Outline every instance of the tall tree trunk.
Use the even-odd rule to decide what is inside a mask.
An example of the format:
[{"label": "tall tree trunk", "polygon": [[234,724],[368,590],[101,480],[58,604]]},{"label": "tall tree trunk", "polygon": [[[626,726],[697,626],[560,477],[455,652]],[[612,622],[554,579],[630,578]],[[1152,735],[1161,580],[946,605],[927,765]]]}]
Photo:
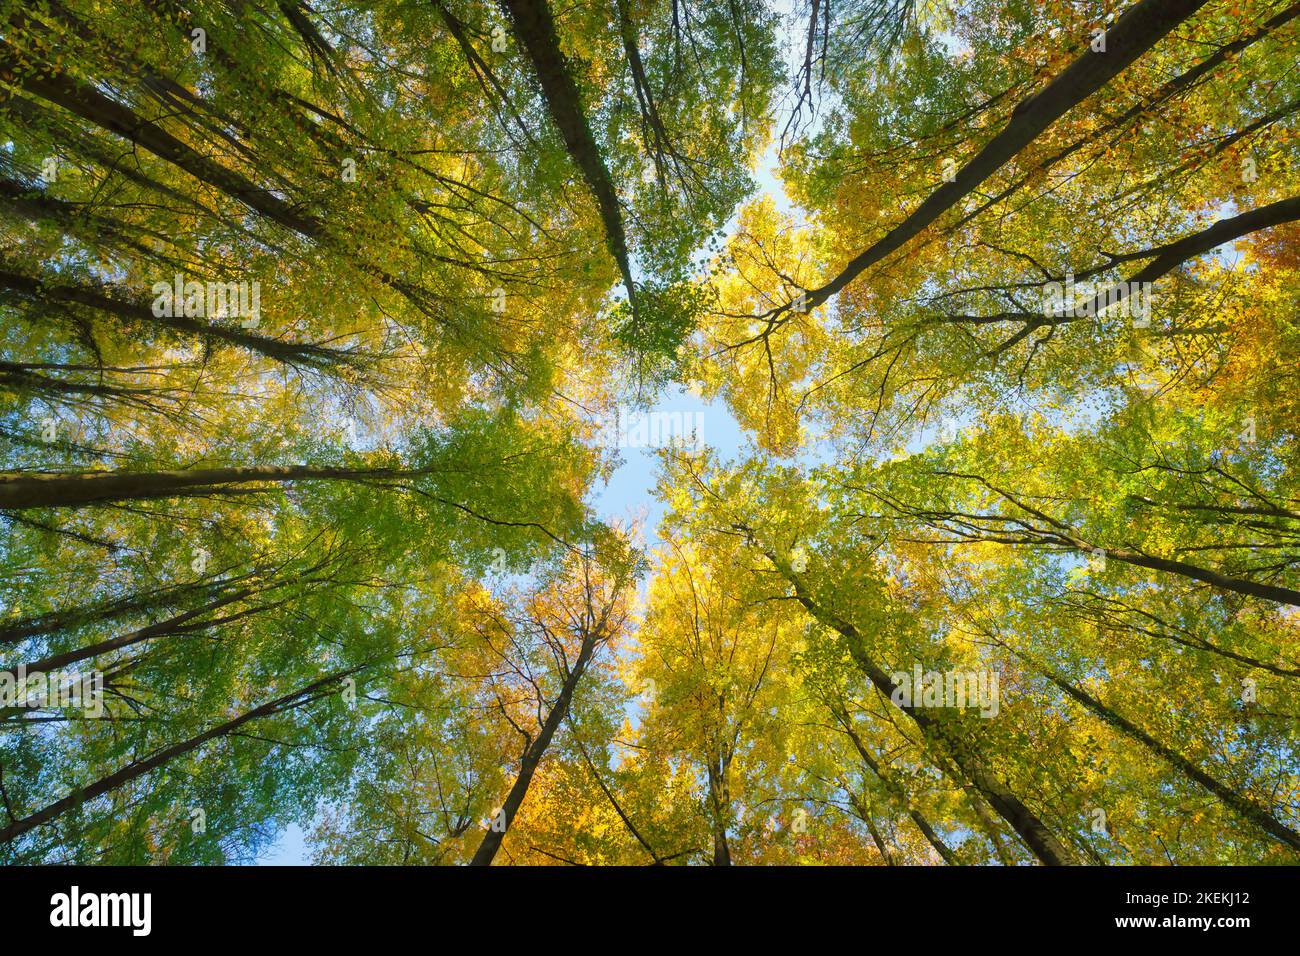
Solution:
[{"label": "tall tree trunk", "polygon": [[545,103],[569,154],[581,171],[597,201],[608,245],[622,275],[631,306],[635,315],[636,300],[623,221],[614,185],[584,113],[579,92],[562,51],[552,15],[546,0],[500,0],[540,83]]},{"label": "tall tree trunk", "polygon": [[[52,655],[29,663],[25,665],[27,673],[53,671],[104,654],[141,643],[152,638],[210,626],[212,622],[206,621],[195,623],[195,619],[215,610],[257,593],[256,589],[250,588],[224,596],[205,605],[189,610],[165,620],[92,644],[70,651]],[[17,667],[0,670],[0,674],[16,672]]]},{"label": "tall tree trunk", "polygon": [[[1067,524],[1038,509],[1027,505],[1015,496],[993,485],[980,475],[960,472],[934,471],[935,476],[976,480],[1023,512],[1043,522],[1041,527],[1022,522],[1017,530],[1031,537],[1007,538],[986,527],[973,532],[968,525],[960,526],[955,532],[970,540],[981,540],[1017,546],[1030,545],[1049,545],[1070,548],[1081,552],[1100,553],[1110,559],[1135,566],[1169,573],[1206,583],[1223,590],[1294,606],[1300,606],[1300,591],[1227,574],[1179,560],[1156,557],[1130,548],[1106,547],[1082,538]],[[940,529],[954,530],[943,523],[952,516],[947,513],[901,508],[900,510]],[[1001,520],[998,516],[981,515],[976,517],[988,523]]]},{"label": "tall tree trunk", "polygon": [[94,124],[119,136],[188,172],[201,182],[221,190],[262,215],[307,238],[320,238],[324,231],[319,220],[298,213],[292,205],[253,183],[241,174],[207,158],[157,125],[100,92],[94,87],[48,66],[22,65],[24,56],[6,41],[0,39],[0,77],[34,96],[56,105]]},{"label": "tall tree trunk", "polygon": [[[948,728],[921,708],[899,704],[899,708],[911,718],[926,739],[948,756],[1003,819],[1019,834],[1033,854],[1043,863],[1049,865],[1072,865],[1078,863],[1074,855],[1020,799],[987,768],[982,757],[971,749],[968,743],[951,734]],[[838,618],[819,606],[812,598],[802,580],[787,563],[771,551],[764,551],[776,569],[794,587],[796,599],[815,619],[846,637],[851,656],[868,679],[891,703],[896,689],[890,677],[868,657],[862,637],[853,625]],[[740,527],[743,532],[752,536],[751,529]]]},{"label": "tall tree trunk", "polygon": [[37,827],[50,822],[71,808],[108,793],[147,774],[165,764],[196,749],[209,741],[229,734],[250,721],[272,715],[330,684],[341,680],[360,669],[358,667],[319,679],[294,692],[271,701],[211,729],[158,752],[145,759],[136,761],[85,787],[77,789],[67,796],[26,817],[14,821],[0,831],[0,843],[9,842]]},{"label": "tall tree trunk", "polygon": [[866,269],[897,250],[967,196],[1063,115],[1102,87],[1204,5],[1207,0],[1142,0],[1127,9],[1106,33],[1106,52],[1087,50],[1041,90],[1016,105],[1005,127],[957,172],[953,180],[939,187],[899,224],[848,263],[834,279],[806,296],[808,307],[819,305],[844,288]]},{"label": "tall tree trunk", "polygon": [[714,866],[731,866],[732,862],[726,830],[730,815],[730,794],[727,780],[728,768],[724,761],[719,761],[716,767],[711,758],[708,768],[708,781],[711,810],[710,819],[714,849],[712,862]]},{"label": "tall tree trunk", "polygon": [[876,824],[870,807],[854,793],[850,792],[849,799],[858,816],[866,826],[872,841],[886,866],[897,866],[897,861]]},{"label": "tall tree trunk", "polygon": [[863,762],[888,790],[905,804],[909,817],[945,863],[958,866],[959,862],[951,849],[945,844],[922,814],[913,807],[902,790],[885,772],[883,768],[870,752],[853,727],[846,711],[832,711],[836,717],[844,727],[846,732]]},{"label": "tall tree trunk", "polygon": [[[86,206],[53,197],[29,184],[7,177],[0,177],[0,210],[33,223],[54,223],[66,234],[75,236],[88,245],[115,249],[140,258],[158,262],[179,272],[179,262],[152,248],[136,236],[126,235],[126,224],[90,212]],[[133,226],[139,235],[148,235],[156,239],[165,239],[162,233]]]},{"label": "tall tree trunk", "polygon": [[[1217,48],[1215,52],[1191,68],[1163,84],[1155,93],[1136,102],[1122,114],[1107,121],[1103,127],[1093,130],[1025,172],[1010,185],[996,195],[982,202],[958,221],[953,228],[959,228],[993,206],[1001,202],[1093,141],[1099,133],[1118,129],[1177,95],[1193,88],[1214,69],[1225,62],[1235,58],[1245,49],[1264,38],[1300,15],[1300,3],[1296,3],[1277,14],[1252,33]],[[1076,280],[1082,277],[1076,274]]]},{"label": "tall tree trunk", "polygon": [[594,634],[584,637],[578,657],[562,685],[560,693],[548,712],[536,738],[530,742],[522,757],[518,774],[500,810],[500,829],[493,820],[469,864],[486,867],[491,864],[501,844],[525,798],[535,772],[560,724],[566,717],[576,688],[593,654],[597,643]]},{"label": "tall tree trunk", "polygon": [[0,628],[0,645],[13,645],[31,637],[100,622],[105,622],[128,615],[174,605],[184,595],[218,589],[246,579],[251,575],[245,574],[235,578],[200,581],[177,585],[172,585],[149,592],[140,592],[102,604],[62,610],[13,622]]},{"label": "tall tree trunk", "polygon": [[427,471],[386,468],[350,468],[301,465],[275,466],[267,465],[145,472],[120,471],[67,474],[0,473],[0,510],[45,507],[79,507],[100,502],[164,498],[219,492],[223,489],[254,482],[286,483],[302,480],[332,480],[357,481],[412,477]]},{"label": "tall tree trunk", "polygon": [[1102,549],[1107,557],[1131,565],[1174,574],[1206,583],[1223,590],[1293,606],[1300,607],[1300,590],[1253,581],[1249,579],[1236,577],[1181,561],[1150,556],[1126,549],[1107,549]]},{"label": "tall tree trunk", "polygon": [[320,345],[282,340],[232,326],[227,326],[182,315],[156,316],[150,305],[131,299],[108,287],[76,284],[61,276],[48,281],[22,274],[0,263],[0,288],[8,290],[12,297],[36,304],[54,303],[92,308],[128,325],[137,323],[160,328],[204,341],[225,343],[285,364],[321,368],[356,362],[355,357],[346,352]]},{"label": "tall tree trunk", "polygon": [[[973,786],[962,782],[962,789],[967,793],[972,809],[976,816],[984,833],[988,838],[999,861],[1005,866],[1015,865],[1015,860],[1006,845],[1001,829],[989,811],[990,808],[982,794],[973,790]],[[955,779],[960,779],[960,772],[954,769],[950,775]]]},{"label": "tall tree trunk", "polygon": [[1211,776],[1172,748],[1162,743],[1082,689],[1060,677],[1049,668],[1027,657],[1055,686],[1095,715],[1133,740],[1143,745],[1151,752],[1213,794],[1236,813],[1293,849],[1300,850],[1300,834],[1288,827],[1267,810]]}]

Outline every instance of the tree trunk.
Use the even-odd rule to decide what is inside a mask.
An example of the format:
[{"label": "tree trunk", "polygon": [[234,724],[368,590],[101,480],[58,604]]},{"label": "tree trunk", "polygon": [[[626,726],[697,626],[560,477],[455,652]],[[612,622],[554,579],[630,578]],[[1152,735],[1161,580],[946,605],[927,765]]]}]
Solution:
[{"label": "tree trunk", "polygon": [[[1024,173],[1014,182],[996,195],[983,202],[957,222],[953,228],[959,228],[988,209],[1013,195],[1032,179],[1043,174],[1083,148],[1101,132],[1116,130],[1178,94],[1193,88],[1214,69],[1226,61],[1237,57],[1242,51],[1275,31],[1300,15],[1300,2],[1287,8],[1269,20],[1259,29],[1237,40],[1216,49],[1214,53],[1192,68],[1163,84],[1153,95],[1134,104],[1122,114],[1064,148]],[[1076,274],[1077,281],[1086,274]]]},{"label": "tree trunk", "polygon": [[[947,754],[1000,816],[1009,823],[1039,860],[1048,865],[1072,865],[1077,862],[1073,855],[1026,805],[986,767],[980,755],[970,751],[967,744],[951,735],[942,722],[931,717],[924,709],[900,704],[898,708],[910,716],[924,737]],[[816,620],[837,631],[847,639],[850,652],[859,667],[875,687],[892,702],[896,685],[866,654],[861,636],[854,626],[828,613],[813,601],[803,583],[786,562],[782,561],[772,552],[764,552],[779,572],[794,587],[796,598]]]},{"label": "tree trunk", "polygon": [[724,763],[719,770],[710,759],[708,770],[709,795],[712,811],[710,816],[714,850],[712,862],[714,866],[732,866],[729,844],[726,835],[726,828],[730,812],[729,788],[726,781],[727,768]]},{"label": "tree trunk", "polygon": [[[195,619],[221,607],[257,593],[257,589],[246,589],[218,599],[200,607],[186,611],[169,619],[142,627],[130,632],[70,651],[54,655],[26,664],[26,673],[40,672],[47,673],[91,658],[140,643],[156,637],[210,626],[211,622],[191,623]],[[16,667],[0,673],[16,673]]]},{"label": "tree trunk", "polygon": [[39,66],[35,72],[30,66],[19,67],[23,55],[4,40],[0,40],[0,77],[34,96],[61,107],[101,128],[116,134],[184,170],[203,183],[221,190],[266,217],[305,237],[315,239],[324,235],[320,221],[296,212],[292,205],[253,183],[240,174],[207,158],[157,125],[101,93],[94,87],[47,66]]},{"label": "tree trunk", "polygon": [[879,763],[869,751],[849,721],[847,712],[836,712],[835,715],[840,721],[863,762],[888,790],[904,802],[909,816],[922,834],[945,862],[950,865],[957,865],[960,863],[953,852],[936,833],[922,814],[910,805],[900,788],[887,776]]},{"label": "tree trunk", "polygon": [[106,287],[73,284],[60,277],[50,283],[0,266],[0,286],[33,303],[56,303],[82,306],[100,311],[126,324],[140,323],[208,341],[224,342],[285,364],[322,368],[356,361],[349,353],[316,344],[286,341],[232,327],[181,315],[157,316],[149,305],[114,294]]},{"label": "tree trunk", "polygon": [[1256,582],[1248,579],[1235,577],[1180,561],[1149,556],[1124,549],[1103,549],[1106,556],[1127,564],[1175,574],[1203,582],[1218,588],[1249,596],[1300,607],[1300,591],[1290,588]]},{"label": "tree trunk", "polygon": [[500,0],[540,83],[546,105],[570,156],[582,172],[597,202],[610,251],[618,266],[628,293],[629,304],[635,311],[635,295],[623,222],[616,193],[607,168],[583,111],[580,95],[562,52],[551,12],[546,0]]},{"label": "tree trunk", "polygon": [[198,735],[167,748],[143,760],[136,761],[86,787],[76,790],[68,796],[27,817],[16,820],[0,831],[0,843],[10,842],[25,833],[54,819],[75,806],[103,795],[145,775],[174,759],[192,751],[209,741],[229,734],[250,721],[273,714],[331,683],[343,679],[360,668],[352,669],[322,678],[301,689],[260,706]]},{"label": "tree trunk", "polygon": [[563,684],[559,695],[549,711],[536,738],[529,744],[521,760],[519,772],[501,808],[501,829],[495,829],[496,820],[492,821],[469,865],[482,866],[490,865],[525,798],[533,776],[557,729],[568,713],[574,692],[595,650],[596,640],[593,636],[584,637],[578,657]]},{"label": "tree trunk", "polygon": [[250,575],[241,575],[236,578],[202,581],[165,587],[151,592],[139,593],[102,604],[58,611],[10,623],[0,629],[0,645],[13,645],[34,636],[78,627],[97,622],[105,622],[127,615],[173,605],[184,595],[230,585],[245,579]]},{"label": "tree trunk", "polygon": [[1300,834],[1286,826],[1268,811],[1203,771],[1189,760],[1159,741],[1095,698],[1042,665],[1034,662],[1035,666],[1054,684],[1069,696],[1104,721],[1147,748],[1153,753],[1216,796],[1238,814],[1293,849],[1300,850]]},{"label": "tree trunk", "polygon": [[0,510],[45,507],[80,507],[98,502],[165,498],[216,492],[228,487],[255,482],[285,483],[302,480],[359,480],[409,477],[424,473],[419,470],[349,468],[292,465],[288,466],[237,466],[201,469],[142,472],[121,471],[66,474],[0,473]]},{"label": "tree trunk", "polygon": [[1205,4],[1207,0],[1142,0],[1127,9],[1106,33],[1106,53],[1086,51],[1043,88],[1016,106],[1005,127],[957,172],[954,179],[935,190],[904,221],[848,263],[833,280],[806,295],[808,307],[820,305],[845,287],[866,269],[896,251],[978,187],[1058,119],[1103,86]]}]

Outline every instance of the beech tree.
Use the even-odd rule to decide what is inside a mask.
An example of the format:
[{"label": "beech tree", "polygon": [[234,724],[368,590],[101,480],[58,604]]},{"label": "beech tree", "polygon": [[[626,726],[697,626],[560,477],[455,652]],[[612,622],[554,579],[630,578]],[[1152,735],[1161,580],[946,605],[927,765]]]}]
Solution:
[{"label": "beech tree", "polygon": [[[0,24],[0,863],[254,863],[295,827],[315,863],[425,865],[1051,865],[1296,863],[1300,858],[1300,479],[1297,474],[1300,259],[1300,3],[1278,0],[701,2],[697,0],[284,2],[3,0]],[[699,442],[651,438],[652,451],[621,447],[608,422],[690,392],[706,404]],[[643,518],[619,513],[641,455],[655,468]],[[737,449],[713,446],[727,417],[745,434]]]}]

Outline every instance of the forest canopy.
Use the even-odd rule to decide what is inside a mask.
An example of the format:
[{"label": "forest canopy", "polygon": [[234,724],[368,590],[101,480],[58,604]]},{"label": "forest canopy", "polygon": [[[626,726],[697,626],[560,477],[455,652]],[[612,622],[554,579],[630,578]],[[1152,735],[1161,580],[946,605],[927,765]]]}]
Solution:
[{"label": "forest canopy", "polygon": [[[263,859],[292,827],[312,862],[353,864],[1297,864],[1300,851],[1300,4],[1280,0],[369,0],[0,0],[0,863],[225,864]],[[603,491],[638,460],[653,469],[642,517],[611,513]],[[702,407],[703,426],[627,430],[628,421]],[[720,419],[743,431],[738,450],[709,443]]]}]

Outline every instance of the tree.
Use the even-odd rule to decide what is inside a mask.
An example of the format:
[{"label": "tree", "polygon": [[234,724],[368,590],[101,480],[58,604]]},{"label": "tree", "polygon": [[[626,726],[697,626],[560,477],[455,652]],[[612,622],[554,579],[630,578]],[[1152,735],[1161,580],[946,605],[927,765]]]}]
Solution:
[{"label": "tree", "polygon": [[[365,3],[43,0],[0,8],[0,861],[11,863],[218,863],[255,861],[293,823],[319,863],[425,865],[1049,865],[1293,863],[1300,858],[1298,393],[1300,4],[1285,0],[1080,2],[829,0]],[[651,524],[616,519],[622,463],[604,423],[689,389],[749,439],[733,457],[672,441],[660,448]]]}]

